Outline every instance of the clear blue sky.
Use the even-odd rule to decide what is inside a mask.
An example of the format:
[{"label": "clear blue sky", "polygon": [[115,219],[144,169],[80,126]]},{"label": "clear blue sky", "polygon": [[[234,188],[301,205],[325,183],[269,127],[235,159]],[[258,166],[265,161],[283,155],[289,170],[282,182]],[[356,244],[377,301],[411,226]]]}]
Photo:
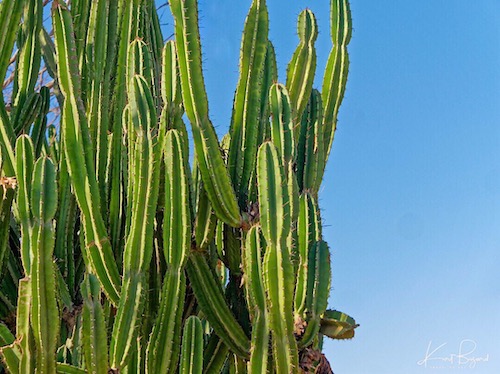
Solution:
[{"label": "clear blue sky", "polygon": [[[354,29],[350,50],[351,65],[348,85],[332,153],[320,196],[325,237],[332,249],[333,279],[330,306],[351,314],[361,324],[353,341],[326,342],[325,351],[336,374],[500,373],[500,28],[500,0],[351,0]],[[237,79],[241,32],[250,1],[202,0],[200,4],[204,66],[212,119],[220,135],[228,130],[233,95]],[[319,21],[317,85],[319,89],[330,46],[328,16],[329,0],[269,0],[270,36],[276,47],[281,82],[285,82],[285,69],[297,43],[295,18],[307,6],[314,11]],[[446,357],[458,353],[462,341],[462,353],[470,352],[472,341],[477,345],[475,351],[461,359],[488,358],[488,362],[477,362],[475,367],[437,360],[429,360],[427,368],[416,363],[424,358],[430,341],[432,350],[444,344],[431,358]]]}]

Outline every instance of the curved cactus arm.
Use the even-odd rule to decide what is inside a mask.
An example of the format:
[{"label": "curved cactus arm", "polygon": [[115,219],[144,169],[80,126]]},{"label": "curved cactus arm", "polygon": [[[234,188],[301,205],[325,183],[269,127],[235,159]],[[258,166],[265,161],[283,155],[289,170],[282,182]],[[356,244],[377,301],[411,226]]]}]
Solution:
[{"label": "curved cactus arm", "polygon": [[142,76],[135,76],[130,85],[130,109],[135,141],[135,152],[129,156],[133,159],[133,173],[134,195],[132,199],[131,224],[124,251],[124,287],[120,301],[113,330],[110,348],[111,366],[114,370],[125,366],[130,355],[133,343],[137,335],[139,319],[142,313],[143,301],[146,284],[144,284],[153,251],[153,239],[154,221],[157,204],[159,181],[159,171],[161,146],[156,139],[152,138],[151,130],[157,119],[150,89],[148,84]]},{"label": "curved cactus arm", "polygon": [[91,274],[87,274],[81,286],[83,302],[82,324],[83,322],[82,337],[86,369],[93,373],[100,374],[108,373],[108,350],[106,329],[103,311],[100,299],[100,286],[96,277]]},{"label": "curved cactus arm", "polygon": [[354,337],[355,329],[359,326],[352,317],[346,314],[339,311],[333,310],[327,310],[324,314],[321,320],[321,326],[320,330],[321,334],[333,339],[350,339]]},{"label": "curved cactus arm", "polygon": [[330,153],[336,127],[338,113],[344,95],[347,79],[349,64],[349,58],[347,50],[347,46],[350,42],[352,31],[352,25],[349,0],[330,0],[331,11],[330,18],[333,47],[330,53],[325,71],[322,89],[322,95],[324,107],[324,140],[326,159]]},{"label": "curved cactus arm", "polygon": [[261,245],[262,238],[259,226],[253,226],[246,235],[244,256],[243,261],[244,279],[251,318],[252,326],[252,345],[250,359],[248,363],[248,369],[249,373],[262,373],[266,372],[267,367],[269,340],[270,331],[267,310],[266,294],[262,274],[262,255],[263,249]]},{"label": "curved cactus arm", "polygon": [[190,316],[186,321],[183,332],[182,348],[179,374],[201,374],[203,370],[203,329],[201,321],[197,316]]},{"label": "curved cactus arm", "polygon": [[231,350],[243,358],[248,358],[250,350],[250,342],[248,338],[230,310],[226,302],[222,289],[220,281],[211,270],[203,253],[194,250],[190,255],[186,268],[191,285],[201,309],[214,330]]},{"label": "curved cactus arm", "polygon": [[62,135],[68,168],[77,201],[81,211],[85,235],[85,246],[83,250],[90,261],[91,270],[96,274],[106,294],[114,304],[118,304],[119,299],[120,279],[119,274],[100,209],[101,205],[99,189],[97,182],[94,164],[92,145],[80,95],[81,91],[81,86],[75,52],[76,50],[71,17],[67,7],[58,1],[53,1],[53,13],[54,33],[56,45],[59,83],[65,98],[62,120]]},{"label": "curved cactus arm", "polygon": [[[316,67],[316,51],[314,46],[318,33],[316,18],[310,9],[305,9],[299,14],[297,29],[300,41],[288,66],[286,85],[289,91],[294,114],[294,123],[298,123],[307,104],[312,89]],[[297,139],[299,130],[297,125],[295,129],[295,139]]]},{"label": "curved cactus arm", "polygon": [[59,333],[59,317],[57,305],[54,265],[52,257],[54,246],[54,227],[52,221],[56,213],[57,203],[56,169],[52,161],[46,158],[40,158],[35,165],[33,176],[31,199],[31,204],[33,216],[33,228],[31,242],[31,250],[33,254],[33,260],[31,265],[32,307],[31,317],[36,346],[37,358],[37,371],[51,373],[55,372],[57,342]]},{"label": "curved cactus arm", "polygon": [[330,289],[331,277],[330,252],[327,243],[323,241],[318,241],[310,248],[308,262],[306,308],[307,314],[307,326],[298,347],[304,347],[309,346],[317,335],[320,329],[320,325],[321,317],[327,309],[328,299]]},{"label": "curved cactus arm", "polygon": [[254,124],[259,123],[262,95],[262,91],[265,87],[262,81],[268,44],[268,33],[269,25],[267,8],[264,0],[253,0],[248,14],[245,23],[241,45],[240,60],[240,73],[235,95],[230,132],[231,136],[228,159],[229,170],[233,184],[239,198],[240,209],[246,208],[248,193],[248,188],[252,173],[255,167],[256,157],[258,147],[259,127]]},{"label": "curved cactus arm", "polygon": [[260,204],[261,224],[267,245],[263,262],[264,283],[268,299],[268,305],[270,325],[273,338],[273,356],[278,373],[298,372],[298,356],[297,347],[294,335],[293,309],[294,271],[289,252],[286,246],[286,241],[290,233],[290,225],[288,192],[284,176],[284,171],[280,161],[276,147],[271,142],[266,142],[259,148],[257,164],[257,178]]},{"label": "curved cactus arm", "polygon": [[22,237],[21,246],[21,259],[25,272],[29,277],[31,268],[30,239],[32,224],[32,216],[29,204],[31,191],[31,184],[33,172],[34,158],[34,148],[30,137],[26,135],[22,135],[17,139],[15,148],[16,152],[16,176],[18,185],[18,189],[16,203],[17,203],[19,219],[21,226],[21,233]]},{"label": "curved cactus arm", "polygon": [[183,101],[186,113],[191,123],[196,156],[206,191],[218,218],[230,225],[236,227],[241,226],[241,220],[234,190],[232,186],[219,149],[219,145],[214,128],[208,117],[208,104],[202,72],[200,39],[199,38],[197,0],[172,0],[170,5],[175,21],[175,33],[177,44]]}]

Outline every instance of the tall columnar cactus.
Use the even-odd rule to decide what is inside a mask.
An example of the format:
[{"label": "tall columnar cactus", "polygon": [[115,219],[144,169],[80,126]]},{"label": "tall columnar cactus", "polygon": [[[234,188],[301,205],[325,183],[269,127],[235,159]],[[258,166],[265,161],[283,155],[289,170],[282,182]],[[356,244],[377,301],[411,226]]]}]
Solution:
[{"label": "tall columnar cactus", "polygon": [[[348,0],[330,0],[332,48],[325,71],[321,93],[314,85],[318,23],[311,9],[300,12],[297,26],[299,43],[289,63],[284,84],[279,82],[275,52],[268,33],[270,23],[265,0],[252,0],[243,31],[238,78],[229,132],[219,141],[208,113],[208,100],[204,83],[197,0],[171,0],[169,4],[174,20],[173,39],[164,43],[156,7],[152,0],[41,1],[7,0],[0,1],[0,79],[5,82],[0,97],[0,352],[0,372],[23,373],[209,373],[230,372],[271,373],[328,372],[332,369],[321,354],[322,338],[351,339],[357,326],[351,316],[327,308],[331,279],[329,245],[323,240],[318,194],[332,142],[346,84],[351,23]],[[51,22],[43,21],[43,8],[51,3]],[[191,122],[192,150],[183,115]],[[190,165],[190,150],[196,156]]]}]

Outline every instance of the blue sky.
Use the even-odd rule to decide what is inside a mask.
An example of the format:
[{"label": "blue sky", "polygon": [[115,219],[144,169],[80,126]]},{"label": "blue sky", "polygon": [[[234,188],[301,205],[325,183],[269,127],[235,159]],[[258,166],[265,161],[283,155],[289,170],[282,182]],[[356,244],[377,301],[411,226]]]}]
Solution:
[{"label": "blue sky", "polygon": [[[333,279],[330,306],[350,314],[361,324],[353,341],[325,342],[325,351],[336,374],[464,373],[487,374],[500,372],[500,72],[500,0],[351,0],[354,31],[349,49],[351,62],[348,85],[331,156],[320,195],[325,238],[332,248]],[[237,78],[241,32],[250,1],[202,0],[200,6],[204,67],[212,119],[220,136],[228,130],[233,96]],[[270,36],[276,47],[281,82],[285,81],[286,66],[297,44],[296,19],[301,10],[308,7],[314,11],[319,21],[317,88],[319,89],[329,49],[329,1],[269,0]],[[425,367],[416,363],[424,358],[429,344],[432,350],[439,347]],[[461,358],[469,365],[457,365],[461,342],[463,354],[476,349]],[[488,360],[471,367],[473,358]],[[454,358],[453,364],[441,359]]]}]

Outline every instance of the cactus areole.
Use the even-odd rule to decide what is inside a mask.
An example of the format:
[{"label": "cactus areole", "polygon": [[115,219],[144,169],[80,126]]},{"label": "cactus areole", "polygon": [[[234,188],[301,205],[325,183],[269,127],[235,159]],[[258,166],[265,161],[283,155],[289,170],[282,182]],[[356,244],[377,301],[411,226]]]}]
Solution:
[{"label": "cactus areole", "polygon": [[[331,51],[324,70],[322,87],[313,87],[317,66],[315,44],[320,27],[311,8],[300,12],[297,23],[298,44],[288,64],[286,77],[278,77],[274,47],[269,38],[269,17],[265,0],[252,0],[243,29],[238,76],[230,126],[225,137],[219,140],[210,118],[203,73],[197,0],[171,0],[168,4],[174,18],[173,37],[165,43],[154,0],[4,0],[0,2],[0,76],[3,83],[0,106],[0,372],[21,373],[279,373],[332,373],[331,366],[322,351],[323,338],[351,339],[357,325],[352,317],[327,307],[331,283],[330,248],[323,238],[318,195],[333,140],[346,83],[349,64],[348,47],[352,28],[348,0],[330,0]],[[44,21],[44,7],[51,7],[51,16]]]}]

